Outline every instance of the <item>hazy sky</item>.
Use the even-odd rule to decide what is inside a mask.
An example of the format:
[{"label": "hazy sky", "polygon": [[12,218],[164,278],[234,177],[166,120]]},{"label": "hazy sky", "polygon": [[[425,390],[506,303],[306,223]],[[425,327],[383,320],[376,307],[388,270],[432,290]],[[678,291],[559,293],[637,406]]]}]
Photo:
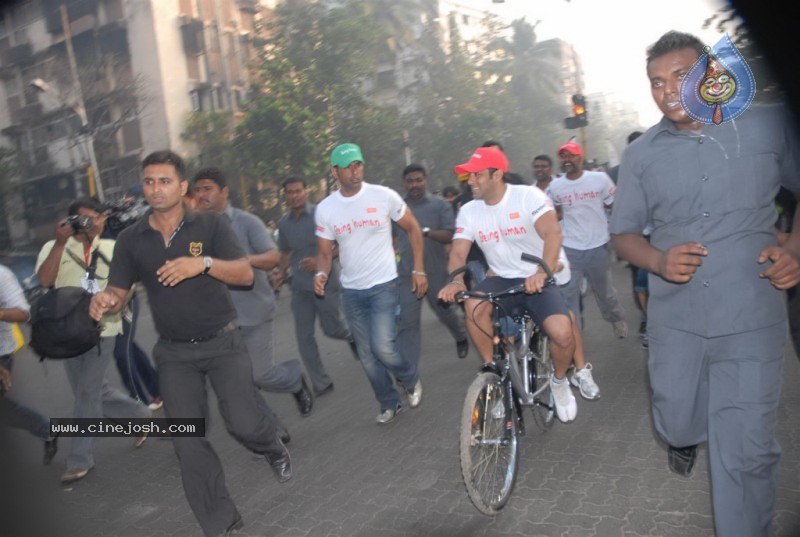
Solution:
[{"label": "hazy sky", "polygon": [[639,112],[639,120],[645,128],[657,122],[661,116],[651,98],[644,63],[646,48],[665,32],[672,29],[695,34],[708,45],[714,45],[723,36],[713,29],[702,31],[703,22],[726,3],[722,0],[672,0],[668,2],[658,2],[651,0],[518,0],[506,0],[501,5],[488,0],[454,0],[459,4],[493,12],[508,20],[524,17],[532,24],[541,19],[536,29],[538,39],[560,38],[573,44],[582,61],[585,78],[585,92],[589,94],[600,92],[613,95],[612,100],[627,102]]}]

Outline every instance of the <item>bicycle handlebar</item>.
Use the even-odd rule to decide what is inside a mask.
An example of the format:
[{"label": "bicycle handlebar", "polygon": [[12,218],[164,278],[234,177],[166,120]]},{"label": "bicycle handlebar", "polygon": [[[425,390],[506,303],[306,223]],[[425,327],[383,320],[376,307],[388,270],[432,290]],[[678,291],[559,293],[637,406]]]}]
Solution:
[{"label": "bicycle handlebar", "polygon": [[[461,291],[455,295],[457,299],[474,298],[480,298],[492,300],[501,298],[524,292],[525,286],[524,282],[515,285],[503,291],[495,293],[488,293],[468,291]],[[537,264],[543,269],[548,277],[545,282],[545,286],[551,285],[556,282],[553,272],[544,260],[531,254],[522,253],[520,258],[524,261]],[[469,270],[467,266],[463,266],[453,271],[449,276],[449,280],[452,281],[454,277]]]}]

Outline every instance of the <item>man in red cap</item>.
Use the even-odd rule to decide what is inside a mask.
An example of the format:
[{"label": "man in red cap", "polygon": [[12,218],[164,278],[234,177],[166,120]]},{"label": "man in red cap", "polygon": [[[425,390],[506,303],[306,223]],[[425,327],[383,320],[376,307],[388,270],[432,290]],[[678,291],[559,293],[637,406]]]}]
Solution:
[{"label": "man in red cap", "polygon": [[581,146],[577,143],[570,141],[559,147],[558,155],[564,175],[553,180],[548,188],[548,196],[560,210],[564,249],[569,260],[573,276],[571,280],[563,289],[568,304],[576,314],[580,324],[581,318],[579,310],[581,282],[585,276],[590,283],[603,318],[613,325],[615,335],[621,339],[627,336],[628,328],[612,281],[609,260],[610,248],[607,212],[613,204],[616,186],[605,172],[583,170],[584,157]]},{"label": "man in red cap", "polygon": [[[577,405],[565,376],[576,348],[569,311],[558,288],[554,286],[545,287],[547,276],[541,267],[521,260],[522,252],[541,257],[551,267],[564,266],[556,275],[557,281],[566,282],[569,278],[569,271],[561,247],[561,229],[552,206],[541,190],[523,185],[509,185],[502,179],[508,168],[508,162],[503,152],[493,147],[482,147],[475,150],[467,163],[455,167],[455,173],[468,173],[474,200],[464,205],[458,214],[448,268],[450,272],[464,265],[473,240],[481,248],[494,275],[483,280],[474,288],[480,291],[497,292],[524,281],[526,294],[505,299],[505,308],[521,307],[529,312],[550,338],[555,374],[551,382],[558,418],[564,422],[575,420]],[[485,302],[470,298],[465,305],[467,327],[474,344],[486,364],[492,361],[492,342],[488,334],[492,333],[491,306]],[[459,276],[440,291],[439,298],[453,303],[456,293],[465,289],[463,277]]]}]

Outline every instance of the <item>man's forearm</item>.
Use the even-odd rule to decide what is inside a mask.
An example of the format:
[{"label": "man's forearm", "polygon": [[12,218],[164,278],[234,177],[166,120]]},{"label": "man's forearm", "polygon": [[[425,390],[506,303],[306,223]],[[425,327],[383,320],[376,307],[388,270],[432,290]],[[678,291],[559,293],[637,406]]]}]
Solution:
[{"label": "man's forearm", "polygon": [[253,284],[254,274],[247,257],[233,260],[225,260],[214,258],[211,269],[208,274],[218,280],[228,285],[247,286]]},{"label": "man's forearm", "polygon": [[612,243],[618,256],[638,267],[646,270],[651,273],[660,275],[660,266],[659,262],[662,252],[650,244],[642,234],[632,233],[625,234],[611,235]]},{"label": "man's forearm", "polygon": [[36,275],[39,282],[43,287],[52,287],[55,283],[58,274],[61,258],[66,244],[56,242],[53,246],[49,254],[37,271]]}]

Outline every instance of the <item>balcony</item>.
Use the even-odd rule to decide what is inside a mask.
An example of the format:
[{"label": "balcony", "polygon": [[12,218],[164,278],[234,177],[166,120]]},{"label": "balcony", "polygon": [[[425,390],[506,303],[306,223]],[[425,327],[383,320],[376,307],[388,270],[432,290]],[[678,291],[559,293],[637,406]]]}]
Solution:
[{"label": "balcony", "polygon": [[182,15],[180,27],[184,51],[188,55],[198,55],[205,53],[205,43],[203,30],[204,26],[202,20],[188,17]]}]

